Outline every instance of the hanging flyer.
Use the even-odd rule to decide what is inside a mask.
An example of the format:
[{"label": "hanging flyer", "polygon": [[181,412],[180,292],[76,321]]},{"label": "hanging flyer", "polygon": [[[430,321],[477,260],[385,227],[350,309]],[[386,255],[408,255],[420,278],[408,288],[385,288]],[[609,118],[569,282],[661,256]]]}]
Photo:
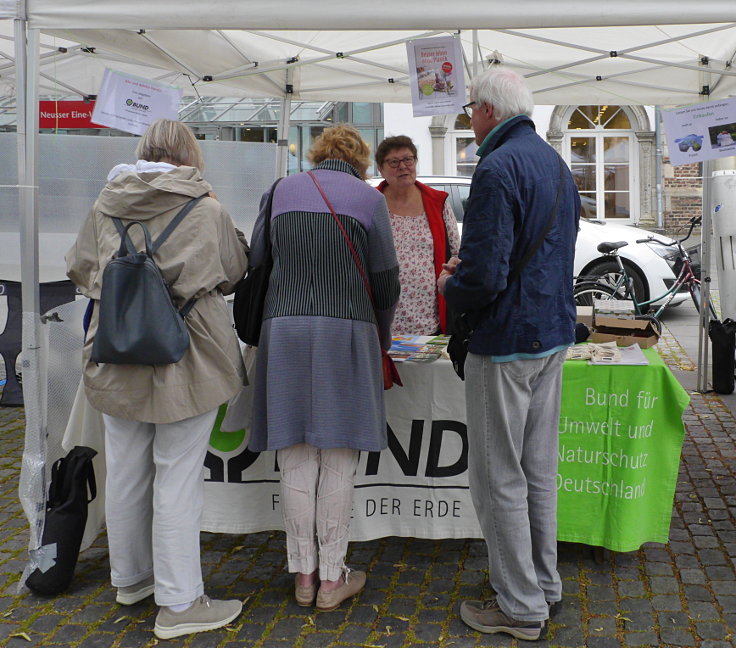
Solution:
[{"label": "hanging flyer", "polygon": [[93,123],[114,128],[137,135],[142,135],[151,123],[160,118],[177,119],[179,105],[183,91],[178,88],[143,78],[106,69],[91,119]]},{"label": "hanging flyer", "polygon": [[407,48],[413,111],[414,117],[457,113],[461,112],[466,96],[461,40],[458,38],[451,36],[414,40],[407,43]]},{"label": "hanging flyer", "polygon": [[662,111],[662,115],[668,143],[670,160],[673,165],[680,165],[736,155],[736,98],[729,98],[710,102],[686,106]]}]

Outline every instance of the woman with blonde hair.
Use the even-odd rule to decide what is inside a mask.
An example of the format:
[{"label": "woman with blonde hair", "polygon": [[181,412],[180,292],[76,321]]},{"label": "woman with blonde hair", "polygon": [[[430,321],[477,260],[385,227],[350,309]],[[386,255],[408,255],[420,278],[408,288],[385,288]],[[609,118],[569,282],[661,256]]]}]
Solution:
[{"label": "woman with blonde hair", "polygon": [[[66,257],[68,276],[94,304],[83,350],[85,393],[90,404],[102,413],[105,427],[106,481],[106,516],[112,583],[117,589],[117,603],[130,606],[153,594],[160,607],[153,632],[162,639],[218,628],[232,621],[243,610],[240,600],[216,601],[204,596],[199,547],[200,522],[203,509],[203,465],[218,406],[235,395],[243,384],[242,360],[223,295],[231,293],[247,267],[247,243],[223,207],[211,195],[211,186],[201,177],[202,154],[192,131],[182,123],[162,119],[151,124],[136,148],[137,163],[116,165]],[[185,319],[191,342],[180,361],[163,365],[99,364],[89,359],[98,326],[98,307],[105,267],[121,246],[115,220],[145,223],[154,241],[187,203],[199,197],[199,201],[169,235],[154,256],[178,309],[194,302]],[[129,235],[137,250],[143,249],[143,228],[131,227]]]},{"label": "woman with blonde hair", "polygon": [[399,291],[398,272],[385,198],[364,182],[371,152],[354,127],[340,125],[324,130],[309,153],[314,170],[285,178],[273,190],[271,211],[266,214],[266,195],[252,237],[251,264],[258,266],[267,252],[263,226],[269,221],[273,261],[256,364],[253,422],[249,447],[253,451],[276,450],[281,474],[281,497],[287,545],[288,571],[296,574],[295,593],[297,604],[330,611],[365,587],[366,573],[349,570],[345,565],[353,497],[353,483],[360,450],[377,452],[387,446],[380,348],[390,347],[390,326]]}]

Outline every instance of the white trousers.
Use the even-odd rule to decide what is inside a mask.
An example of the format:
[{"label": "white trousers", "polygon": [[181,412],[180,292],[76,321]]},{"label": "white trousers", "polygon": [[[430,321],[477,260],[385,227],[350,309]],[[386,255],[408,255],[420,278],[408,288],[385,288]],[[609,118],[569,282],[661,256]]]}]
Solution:
[{"label": "white trousers", "polygon": [[347,448],[322,449],[306,444],[297,444],[277,452],[281,478],[282,510],[287,539],[288,569],[290,573],[310,574],[318,567],[321,580],[338,580],[342,573],[348,545],[349,527],[352,510],[354,478],[360,451]]},{"label": "white trousers", "polygon": [[104,415],[106,466],[106,513],[112,584],[119,588],[139,583],[153,574],[155,582],[155,601],[160,606],[179,605],[192,602],[204,593],[200,560],[200,525],[203,507],[204,461],[217,410],[169,424],[156,424],[132,421]]}]

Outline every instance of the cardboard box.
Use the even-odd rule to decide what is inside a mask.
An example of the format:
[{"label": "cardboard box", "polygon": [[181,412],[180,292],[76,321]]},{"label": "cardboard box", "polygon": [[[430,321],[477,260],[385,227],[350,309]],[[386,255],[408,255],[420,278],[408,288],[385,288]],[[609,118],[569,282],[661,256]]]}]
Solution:
[{"label": "cardboard box", "polygon": [[596,343],[615,341],[618,346],[629,346],[636,343],[642,348],[649,348],[658,342],[659,336],[650,320],[642,319],[632,319],[596,314],[595,328],[589,341]]},{"label": "cardboard box", "polygon": [[576,323],[582,323],[591,328],[592,328],[593,324],[593,306],[577,306],[577,310]]}]

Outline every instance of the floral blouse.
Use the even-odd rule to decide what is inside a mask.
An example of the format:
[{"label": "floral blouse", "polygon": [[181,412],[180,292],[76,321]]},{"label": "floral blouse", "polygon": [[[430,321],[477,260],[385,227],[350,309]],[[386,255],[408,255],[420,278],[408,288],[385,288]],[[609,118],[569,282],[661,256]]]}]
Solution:
[{"label": "floral blouse", "polygon": [[[390,213],[390,220],[399,266],[399,279],[401,286],[401,294],[392,325],[392,335],[431,335],[436,333],[440,327],[434,259],[433,241],[428,221],[424,213],[418,216],[403,216]],[[443,216],[449,239],[451,255],[457,255],[459,248],[459,236],[457,222],[448,199],[444,204]]]}]

